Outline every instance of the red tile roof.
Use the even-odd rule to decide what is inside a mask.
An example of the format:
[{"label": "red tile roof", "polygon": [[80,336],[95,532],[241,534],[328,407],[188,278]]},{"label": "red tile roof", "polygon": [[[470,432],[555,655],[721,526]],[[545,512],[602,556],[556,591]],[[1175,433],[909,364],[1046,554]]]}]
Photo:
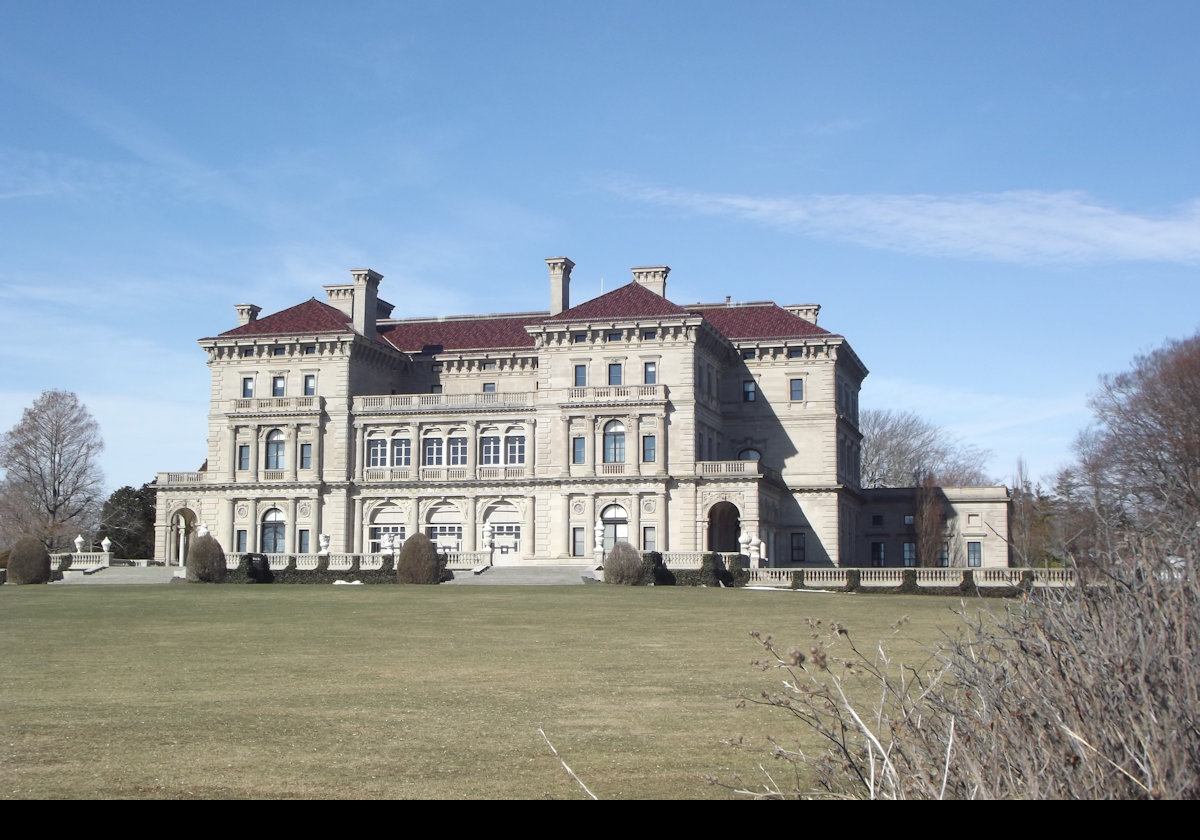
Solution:
[{"label": "red tile roof", "polygon": [[730,341],[761,339],[802,338],[831,335],[831,333],[773,303],[753,303],[694,307],[689,307],[689,313],[700,315]]},{"label": "red tile roof", "polygon": [[308,301],[221,333],[219,337],[261,336],[287,334],[307,334],[337,332],[352,332],[351,317],[339,310],[311,297]]},{"label": "red tile roof", "polygon": [[402,321],[392,324],[380,324],[377,329],[380,337],[398,349],[407,352],[419,352],[425,345],[442,345],[445,351],[476,349],[530,348],[534,346],[533,337],[525,330],[525,326],[540,324],[545,318],[545,314],[516,316],[495,315],[458,317],[432,321]]},{"label": "red tile roof", "polygon": [[[541,314],[458,316],[441,319],[382,322],[377,325],[377,340],[404,352],[418,352],[428,345],[440,345],[447,351],[517,349],[534,347],[534,341],[526,326],[571,322],[598,322],[645,318],[701,316],[730,341],[830,336],[828,331],[772,303],[760,303],[680,307],[635,282],[626,285],[551,317]],[[241,337],[291,334],[352,333],[351,317],[334,307],[313,298],[308,301],[222,333],[219,337]]]},{"label": "red tile roof", "polygon": [[626,285],[546,319],[545,323],[601,321],[606,320],[665,317],[685,317],[690,313],[634,281]]}]

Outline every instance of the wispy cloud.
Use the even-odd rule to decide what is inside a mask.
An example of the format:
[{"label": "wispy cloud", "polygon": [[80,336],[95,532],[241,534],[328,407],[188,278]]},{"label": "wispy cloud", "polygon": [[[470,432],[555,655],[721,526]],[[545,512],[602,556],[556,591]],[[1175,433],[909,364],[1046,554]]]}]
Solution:
[{"label": "wispy cloud", "polygon": [[1080,192],[1015,191],[956,195],[809,195],[778,197],[696,192],[622,183],[612,189],[627,198],[703,214],[737,217],[805,236],[848,242],[867,247],[913,254],[1022,263],[1078,263],[1137,260],[1183,263],[1200,263],[1200,201],[1194,201],[1165,216],[1140,215],[1109,207]]}]

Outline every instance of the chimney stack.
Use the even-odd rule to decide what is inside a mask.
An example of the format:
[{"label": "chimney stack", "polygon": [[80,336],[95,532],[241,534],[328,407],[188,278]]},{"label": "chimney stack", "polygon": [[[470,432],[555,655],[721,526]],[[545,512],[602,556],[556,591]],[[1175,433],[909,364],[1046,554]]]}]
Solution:
[{"label": "chimney stack", "polygon": [[570,259],[563,257],[545,258],[550,274],[550,315],[554,316],[570,308],[569,296],[570,278],[571,271],[575,265]]},{"label": "chimney stack", "polygon": [[352,307],[352,321],[354,329],[369,340],[374,340],[376,334],[375,329],[378,306],[377,301],[378,286],[384,276],[370,269],[351,270],[354,287]]},{"label": "chimney stack", "polygon": [[235,306],[238,318],[238,327],[242,326],[256,320],[258,315],[261,311],[261,307],[253,304],[239,304]]},{"label": "chimney stack", "polygon": [[666,278],[670,271],[669,266],[650,266],[646,267],[635,267],[631,269],[634,281],[658,295],[665,298],[665,290]]}]

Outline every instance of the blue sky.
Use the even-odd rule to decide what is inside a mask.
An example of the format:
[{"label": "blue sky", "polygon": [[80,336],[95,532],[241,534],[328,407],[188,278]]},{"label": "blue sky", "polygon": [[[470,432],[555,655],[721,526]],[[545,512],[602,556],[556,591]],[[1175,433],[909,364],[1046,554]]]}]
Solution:
[{"label": "blue sky", "polygon": [[991,470],[1005,480],[1021,455],[1038,478],[1066,463],[1099,374],[1125,369],[1135,355],[1200,328],[1200,169],[1196,166],[1200,109],[1200,5],[1193,2],[642,2],[74,3],[0,0],[0,428],[10,428],[44,387],[76,390],[103,426],[107,483],[139,485],[161,470],[195,469],[205,458],[208,375],[195,339],[236,326],[234,303],[255,302],[269,313],[316,295],[360,266],[385,274],[381,292],[405,316],[545,309],[549,302],[544,257],[571,256],[576,303],[628,281],[630,265],[669,264],[668,296],[680,303],[735,299],[822,304],[820,324],[845,336],[870,369],[861,405],[912,410],[993,453]]}]

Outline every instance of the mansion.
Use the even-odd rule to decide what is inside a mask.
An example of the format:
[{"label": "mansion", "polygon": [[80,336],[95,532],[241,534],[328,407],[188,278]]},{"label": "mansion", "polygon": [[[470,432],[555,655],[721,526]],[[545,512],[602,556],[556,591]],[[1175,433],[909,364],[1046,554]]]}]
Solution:
[{"label": "mansion", "polygon": [[[325,286],[325,295],[261,318],[258,305],[237,305],[237,326],[201,341],[212,376],[207,461],[199,471],[158,474],[156,560],[179,564],[195,531],[205,526],[229,553],[376,555],[419,531],[464,559],[503,564],[592,563],[618,539],[690,563],[702,551],[739,552],[757,566],[915,566],[914,491],[860,488],[859,390],[867,370],[844,337],[817,325],[819,306],[730,302],[681,306],[666,298],[667,266],[633,268],[631,282],[589,301],[570,305],[571,260],[549,258],[549,310],[537,312],[393,319],[393,306],[378,296],[382,275],[368,269],[351,271],[352,283]],[[949,565],[1008,566],[1008,493],[1003,487],[941,489],[947,542],[938,562]]]}]

